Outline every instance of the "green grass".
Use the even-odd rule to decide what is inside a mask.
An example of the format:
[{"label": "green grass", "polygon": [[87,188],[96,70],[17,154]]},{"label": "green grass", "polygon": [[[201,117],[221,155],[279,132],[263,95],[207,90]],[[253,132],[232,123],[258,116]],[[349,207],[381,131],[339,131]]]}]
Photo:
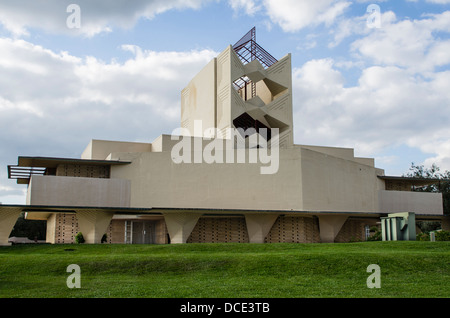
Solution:
[{"label": "green grass", "polygon": [[[450,242],[365,242],[342,244],[195,244],[173,245],[19,245],[0,248],[0,298],[51,298],[55,297],[96,298],[115,297],[184,298],[357,298],[389,297],[404,298],[433,298],[450,297]],[[69,289],[65,282],[70,273],[65,272],[70,264],[78,264],[81,269],[81,288]],[[368,289],[366,282],[369,275],[366,271],[369,264],[378,264],[381,269],[381,288]]]}]

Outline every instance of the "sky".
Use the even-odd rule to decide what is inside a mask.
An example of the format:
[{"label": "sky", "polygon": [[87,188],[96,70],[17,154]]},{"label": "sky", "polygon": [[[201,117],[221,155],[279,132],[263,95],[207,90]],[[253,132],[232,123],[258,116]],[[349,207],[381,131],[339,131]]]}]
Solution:
[{"label": "sky", "polygon": [[295,144],[354,148],[356,156],[374,158],[377,167],[385,170],[386,175],[401,175],[408,172],[411,164],[438,165],[442,171],[450,169],[450,0],[388,0],[380,1],[314,0],[153,0],[0,0],[0,201],[4,204],[25,204],[26,185],[18,185],[7,177],[7,165],[17,164],[17,156],[37,156],[79,158],[91,139],[150,142],[162,134],[170,134],[180,126],[180,92],[195,74],[229,45],[234,43],[255,26],[257,42],[278,60],[290,52],[292,56],[292,70]]}]

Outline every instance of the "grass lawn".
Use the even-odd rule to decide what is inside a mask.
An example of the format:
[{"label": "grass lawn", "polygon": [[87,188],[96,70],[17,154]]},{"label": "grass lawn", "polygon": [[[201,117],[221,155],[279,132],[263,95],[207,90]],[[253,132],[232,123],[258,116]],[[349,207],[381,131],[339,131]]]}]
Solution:
[{"label": "grass lawn", "polygon": [[[107,298],[112,297],[129,298],[345,298],[450,298],[450,242],[364,242],[343,244],[198,244],[164,245],[18,245],[0,248],[0,298]],[[368,289],[366,281],[370,274],[366,270],[369,264],[378,264],[381,270],[381,288]],[[67,288],[66,281],[70,274],[66,270],[69,264],[78,264],[81,270],[81,288]]]}]

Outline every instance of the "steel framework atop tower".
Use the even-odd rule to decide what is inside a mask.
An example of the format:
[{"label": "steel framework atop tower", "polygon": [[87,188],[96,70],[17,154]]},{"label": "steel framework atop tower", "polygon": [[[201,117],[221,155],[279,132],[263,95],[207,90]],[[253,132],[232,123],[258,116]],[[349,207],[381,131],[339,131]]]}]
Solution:
[{"label": "steel framework atop tower", "polygon": [[[240,59],[243,64],[251,63],[254,60],[258,60],[265,69],[267,69],[278,61],[270,54],[259,45],[257,44],[256,39],[256,28],[254,27],[237,42],[233,45],[233,49]],[[256,97],[256,85],[250,81],[248,77],[244,76],[234,81],[234,85],[237,90],[244,88],[248,85],[251,85],[251,97]],[[245,89],[246,97],[243,99],[247,100],[247,90]]]},{"label": "steel framework atop tower", "polygon": [[233,46],[234,50],[244,64],[250,63],[252,61],[256,59],[265,67],[263,68],[268,68],[277,62],[277,59],[276,59],[259,45],[256,41],[256,28],[254,27],[237,42]]}]

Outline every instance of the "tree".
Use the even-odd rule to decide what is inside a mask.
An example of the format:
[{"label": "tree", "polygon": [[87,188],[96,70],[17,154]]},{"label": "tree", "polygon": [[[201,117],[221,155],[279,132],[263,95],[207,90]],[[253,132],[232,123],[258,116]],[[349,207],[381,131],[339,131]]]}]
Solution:
[{"label": "tree", "polygon": [[[432,179],[445,179],[445,175],[450,173],[447,170],[444,174],[440,172],[440,168],[434,163],[430,168],[425,168],[424,165],[416,165],[412,163],[408,173],[402,176],[407,177],[415,178]],[[425,192],[440,192],[440,182],[436,183],[413,189],[414,191]]]},{"label": "tree", "polygon": [[[407,177],[421,178],[428,179],[440,179],[437,182],[427,185],[420,187],[415,187],[413,191],[423,192],[427,192],[442,193],[443,201],[443,210],[445,215],[450,215],[450,171],[441,172],[439,167],[435,164],[434,164],[429,168],[424,167],[424,165],[416,165],[412,163],[410,168],[410,172],[402,176]],[[418,225],[423,232],[428,232],[436,229],[440,226],[440,222],[418,222]]]}]

